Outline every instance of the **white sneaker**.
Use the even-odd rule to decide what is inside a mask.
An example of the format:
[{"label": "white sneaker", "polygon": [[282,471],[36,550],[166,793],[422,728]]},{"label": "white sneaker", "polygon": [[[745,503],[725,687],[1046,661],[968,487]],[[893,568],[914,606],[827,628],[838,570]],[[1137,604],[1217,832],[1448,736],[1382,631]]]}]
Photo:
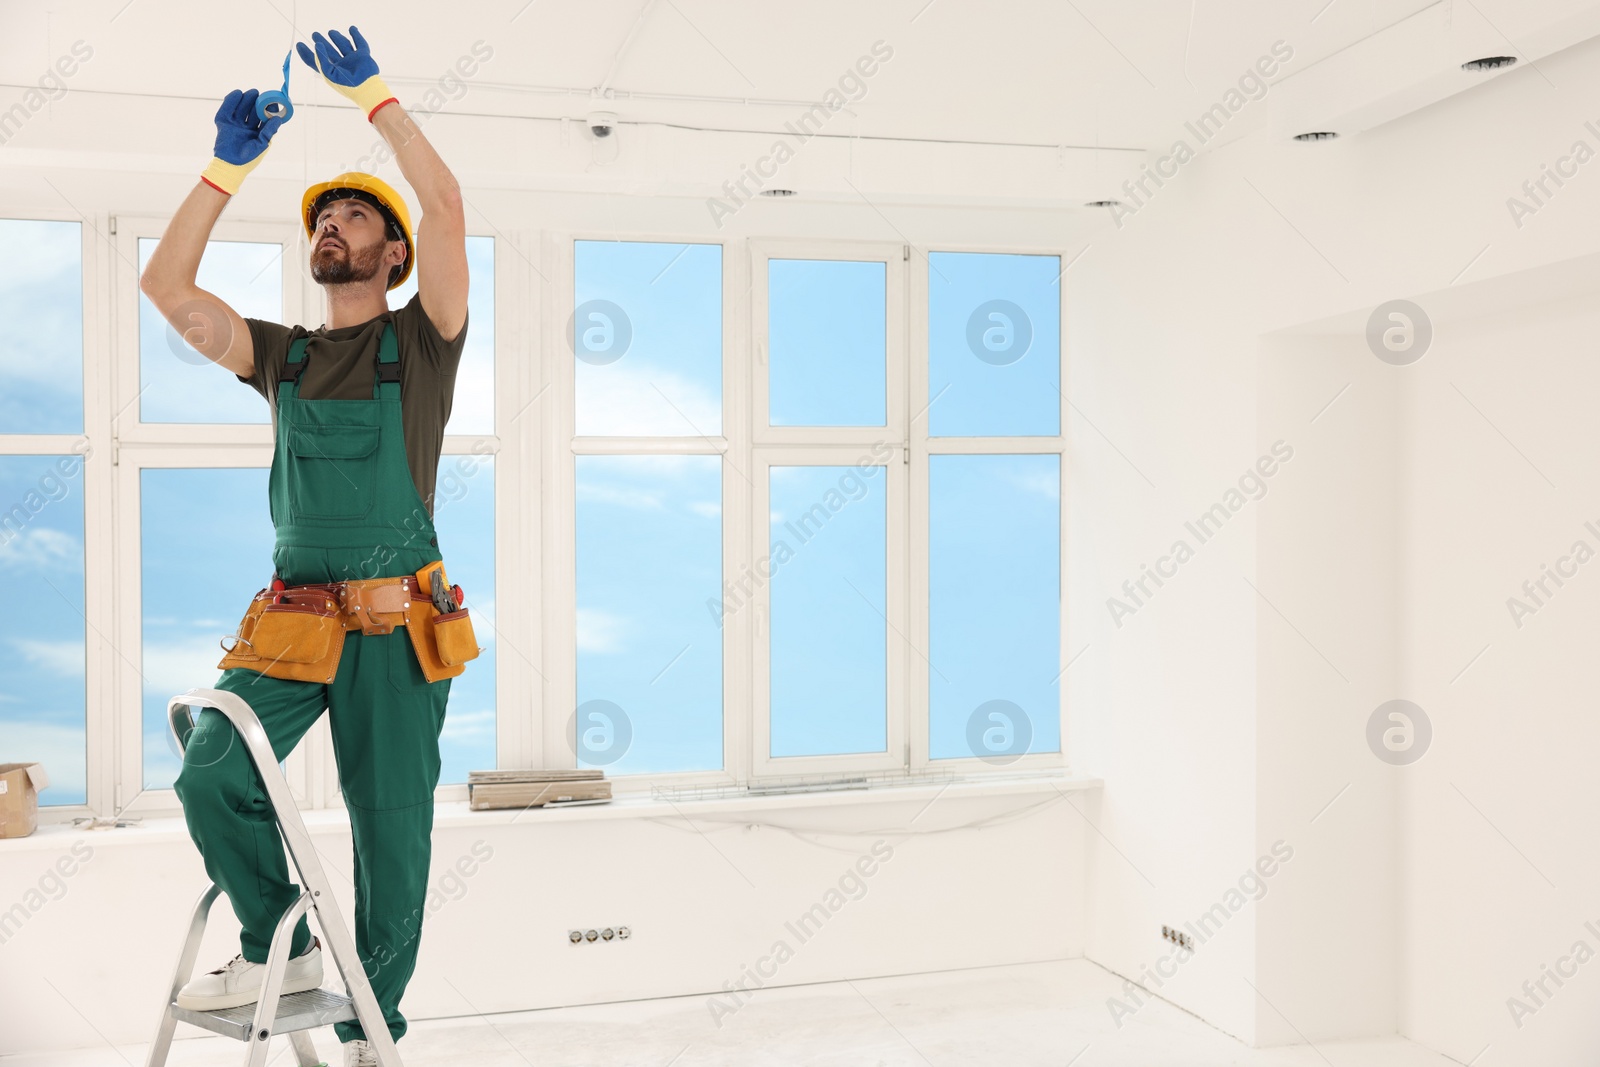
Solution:
[{"label": "white sneaker", "polygon": [[378,1061],[376,1052],[368,1041],[364,1039],[356,1039],[344,1044],[345,1056],[344,1063],[345,1067],[377,1067]]},{"label": "white sneaker", "polygon": [[[241,953],[221,967],[194,978],[181,988],[176,999],[177,1006],[186,1009],[212,1011],[257,1003],[266,964],[246,961]],[[302,954],[287,961],[280,996],[318,988],[324,980],[319,938],[314,936],[310,946]]]}]

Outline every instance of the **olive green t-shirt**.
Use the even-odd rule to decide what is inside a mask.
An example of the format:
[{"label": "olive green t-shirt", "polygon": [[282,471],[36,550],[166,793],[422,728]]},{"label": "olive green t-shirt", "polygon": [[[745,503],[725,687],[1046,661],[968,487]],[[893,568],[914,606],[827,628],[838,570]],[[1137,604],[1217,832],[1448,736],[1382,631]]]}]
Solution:
[{"label": "olive green t-shirt", "polygon": [[375,370],[384,321],[394,322],[401,375],[401,409],[406,457],[414,483],[430,517],[445,427],[451,411],[455,380],[469,325],[465,320],[456,338],[445,342],[423,309],[418,293],[404,307],[389,310],[364,323],[330,330],[323,326],[314,330],[246,317],[254,348],[255,376],[239,379],[263,395],[271,409],[276,438],[276,392],[291,344],[302,336],[309,337],[306,354],[308,365],[300,380],[299,395],[305,399],[372,399]]}]

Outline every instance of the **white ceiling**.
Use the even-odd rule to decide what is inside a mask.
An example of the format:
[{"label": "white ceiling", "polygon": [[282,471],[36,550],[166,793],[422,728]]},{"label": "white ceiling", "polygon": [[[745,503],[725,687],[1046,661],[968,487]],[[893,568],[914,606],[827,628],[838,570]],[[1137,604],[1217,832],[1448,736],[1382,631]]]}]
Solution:
[{"label": "white ceiling", "polygon": [[[289,43],[333,24],[361,26],[388,81],[405,100],[418,96],[480,39],[495,51],[449,115],[582,119],[598,86],[609,78],[619,120],[721,131],[779,131],[880,39],[895,50],[860,100],[830,125],[830,136],[957,143],[981,167],[986,145],[1064,146],[1118,159],[1115,149],[1163,149],[1279,40],[1295,50],[1264,103],[1250,106],[1219,143],[1260,129],[1282,137],[1308,125],[1356,132],[1493,78],[1459,71],[1461,60],[1499,51],[1534,60],[1600,33],[1600,5],[1589,0],[1048,0],[896,0],[890,4],[819,0],[783,6],[726,0],[511,0],[450,6],[412,1],[330,5],[268,0],[225,5],[187,0],[100,0],[47,7],[2,0],[6,26],[0,45],[0,109],[16,99],[78,38],[92,45],[95,57],[71,79],[71,121],[32,122],[0,154],[41,166],[55,153],[94,148],[85,102],[103,101],[99,114],[117,116],[104,138],[119,151],[161,153],[170,121],[190,123],[235,86],[275,87]],[[295,58],[292,95],[321,124],[344,103]],[[185,126],[173,153],[192,157],[196,138]],[[155,119],[146,130],[127,117],[138,113]]]}]

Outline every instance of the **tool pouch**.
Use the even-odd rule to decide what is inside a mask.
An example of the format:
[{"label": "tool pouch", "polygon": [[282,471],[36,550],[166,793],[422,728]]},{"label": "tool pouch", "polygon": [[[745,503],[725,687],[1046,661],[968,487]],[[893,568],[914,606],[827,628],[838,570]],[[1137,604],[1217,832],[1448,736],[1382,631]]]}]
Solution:
[{"label": "tool pouch", "polygon": [[439,655],[445,665],[456,666],[476,658],[480,652],[475,640],[475,636],[468,609],[461,608],[455,612],[434,615],[432,623]]},{"label": "tool pouch", "polygon": [[343,628],[338,604],[323,594],[310,594],[276,603],[273,592],[264,590],[256,595],[235,633],[231,647],[224,643],[225,655],[218,665],[219,669],[238,667],[257,671],[267,676],[302,681],[329,682],[334,678],[343,646]]},{"label": "tool pouch", "polygon": [[480,650],[476,644],[471,621],[465,608],[445,614],[440,614],[427,593],[431,588],[431,572],[439,570],[444,581],[442,562],[433,562],[418,571],[416,577],[418,585],[406,622],[417,656],[425,677],[429,682],[455,677],[464,672],[466,661],[478,657]]}]

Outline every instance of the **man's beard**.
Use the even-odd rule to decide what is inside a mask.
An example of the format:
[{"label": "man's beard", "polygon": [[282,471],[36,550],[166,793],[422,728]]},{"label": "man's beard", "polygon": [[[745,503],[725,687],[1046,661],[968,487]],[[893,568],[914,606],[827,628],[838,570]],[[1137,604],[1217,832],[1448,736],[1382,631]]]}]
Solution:
[{"label": "man's beard", "polygon": [[311,260],[311,274],[316,283],[336,285],[352,283],[364,283],[373,278],[382,266],[381,261],[386,245],[385,240],[379,240],[365,248],[353,251],[340,239],[344,256],[338,257],[333,255],[323,258],[324,247],[319,247],[313,254]]}]

